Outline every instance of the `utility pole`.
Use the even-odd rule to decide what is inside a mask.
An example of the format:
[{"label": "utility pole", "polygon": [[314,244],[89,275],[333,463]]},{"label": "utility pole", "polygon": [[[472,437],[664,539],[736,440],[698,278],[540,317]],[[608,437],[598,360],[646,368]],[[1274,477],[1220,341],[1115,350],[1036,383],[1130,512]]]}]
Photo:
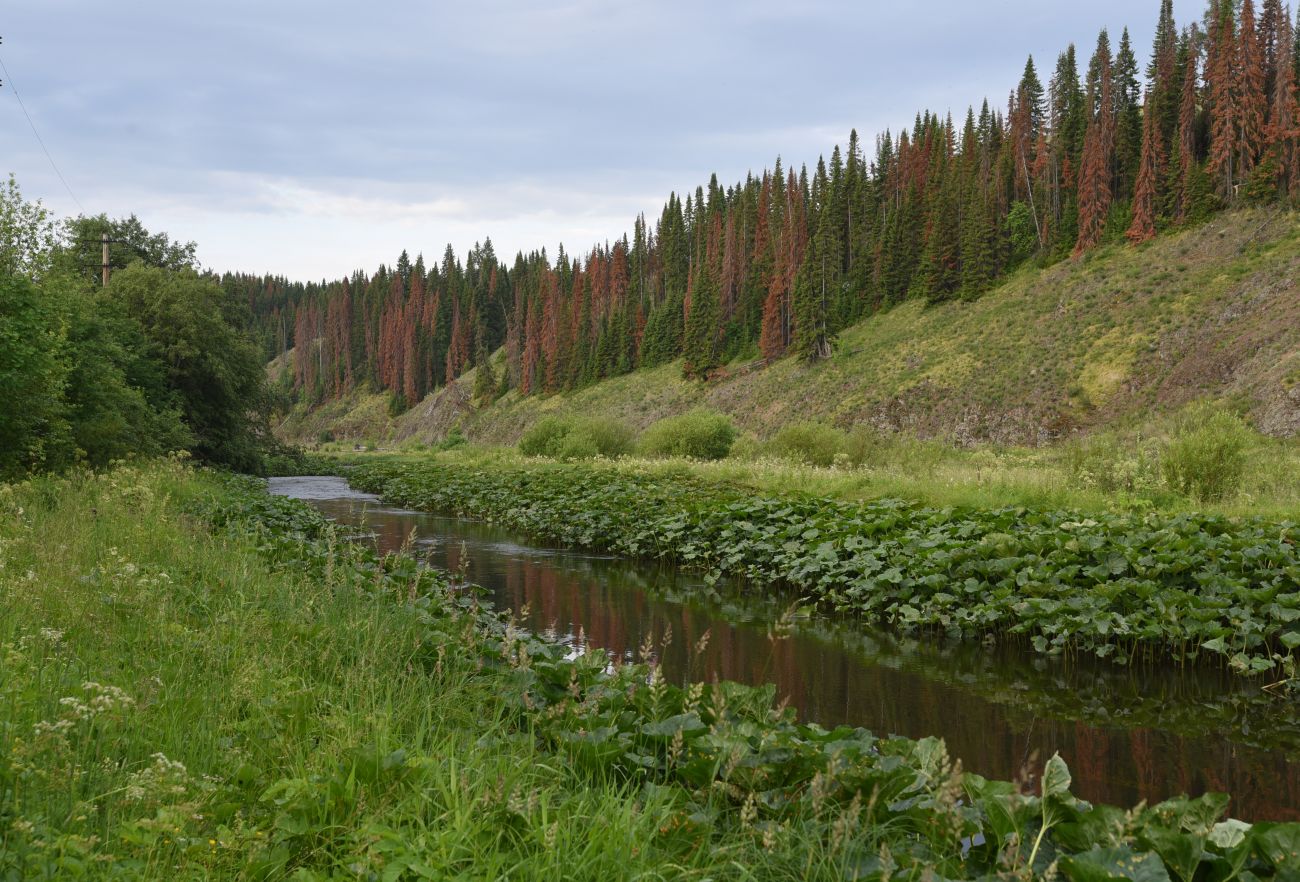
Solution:
[{"label": "utility pole", "polygon": [[109,283],[110,274],[109,255],[109,238],[106,231],[102,236],[102,285],[106,288]]}]

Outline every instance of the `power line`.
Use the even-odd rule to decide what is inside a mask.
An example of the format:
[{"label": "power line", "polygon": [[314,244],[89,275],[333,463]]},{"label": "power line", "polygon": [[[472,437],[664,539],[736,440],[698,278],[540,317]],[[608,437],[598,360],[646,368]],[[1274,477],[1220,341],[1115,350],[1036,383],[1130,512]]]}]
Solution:
[{"label": "power line", "polygon": [[55,173],[82,214],[86,215],[86,211],[73,192],[39,133],[16,87],[15,82],[5,66],[2,58],[0,58],[0,69],[9,83],[10,88],[13,93],[37,140]]}]

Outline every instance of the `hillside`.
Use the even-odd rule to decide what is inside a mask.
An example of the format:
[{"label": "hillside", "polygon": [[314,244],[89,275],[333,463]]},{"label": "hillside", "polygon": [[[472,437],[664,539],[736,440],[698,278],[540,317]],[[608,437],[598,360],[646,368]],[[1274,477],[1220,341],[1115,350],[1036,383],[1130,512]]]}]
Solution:
[{"label": "hillside", "polygon": [[1248,209],[1219,216],[1202,227],[1159,238],[1139,248],[1116,244],[1042,270],[1025,268],[975,302],[954,302],[931,306],[912,300],[849,328],[837,341],[832,359],[810,366],[788,358],[763,367],[736,362],[708,383],[683,380],[680,362],[613,378],[575,392],[522,398],[514,390],[489,406],[475,407],[469,399],[474,375],[436,392],[396,419],[389,416],[384,395],[355,395],[310,413],[297,409],[278,429],[285,438],[312,441],[326,430],[340,438],[437,441],[455,424],[476,441],[512,441],[540,416],[555,413],[602,413],[640,428],[661,417],[703,405],[731,414],[740,426],[763,437],[787,421],[811,419],[847,426],[858,424],[963,443],[1042,443],[1074,433],[1140,420],[1200,398],[1228,399],[1243,405],[1259,430],[1288,437],[1300,431],[1300,219],[1293,213]]}]

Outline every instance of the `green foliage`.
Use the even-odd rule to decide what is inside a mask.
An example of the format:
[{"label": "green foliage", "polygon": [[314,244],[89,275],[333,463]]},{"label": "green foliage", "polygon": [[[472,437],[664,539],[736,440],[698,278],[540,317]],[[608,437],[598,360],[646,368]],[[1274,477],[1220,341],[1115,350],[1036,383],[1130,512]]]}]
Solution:
[{"label": "green foliage", "polygon": [[51,260],[59,242],[58,229],[48,210],[39,202],[32,203],[25,200],[12,173],[4,186],[0,188],[0,275],[17,275],[39,280],[49,269]]},{"label": "green foliage", "polygon": [[126,218],[110,219],[105,213],[92,217],[81,216],[67,222],[65,239],[56,257],[57,264],[68,274],[80,274],[87,283],[99,284],[102,265],[102,236],[107,235],[109,239],[109,263],[115,272],[137,261],[149,266],[169,271],[198,270],[199,266],[196,255],[197,243],[173,241],[165,232],[151,233],[134,214]]},{"label": "green foliage", "polygon": [[[189,447],[203,459],[253,471],[261,468],[263,451],[271,448],[266,429],[270,398],[260,357],[244,330],[248,317],[242,306],[192,270],[194,246],[173,244],[165,234],[150,235],[135,218],[113,223],[104,218],[80,218],[69,224],[64,239],[41,205],[25,203],[12,177],[0,196],[0,400],[5,401],[6,417],[0,427],[0,476],[14,477],[26,471],[59,469],[79,461],[98,467],[132,455],[153,456]],[[108,292],[81,273],[88,253],[85,236],[103,231],[132,245],[135,264],[115,274]],[[138,258],[174,268],[145,267]]]},{"label": "green foliage", "polygon": [[468,442],[459,425],[456,425],[451,428],[436,446],[440,450],[450,450],[466,445]]},{"label": "green foliage", "polygon": [[684,477],[650,476],[578,466],[534,466],[463,470],[437,462],[415,464],[368,463],[353,474],[359,485],[400,504],[485,519],[563,544],[659,558],[705,570],[711,579],[740,575],[752,584],[791,587],[827,606],[910,632],[1005,636],[1045,653],[1084,652],[1125,661],[1159,655],[1181,659],[1207,655],[1246,675],[1294,671],[1300,639],[1300,555],[1295,524],[1204,515],[1092,515],[1026,508],[936,509],[890,499],[854,504],[807,496],[756,497],[728,485],[709,484]]},{"label": "green foliage", "polygon": [[773,690],[731,684],[671,686],[648,664],[619,664],[529,635],[409,555],[377,556],[366,543],[352,544],[304,504],[268,497],[255,481],[194,474],[172,463],[0,488],[0,535],[13,566],[0,571],[9,614],[0,619],[5,725],[0,728],[0,791],[6,794],[0,876],[7,878],[474,878],[599,879],[669,875],[837,880],[887,873],[893,878],[1029,878],[1055,862],[1066,878],[1286,878],[1294,869],[1298,825],[1222,821],[1227,797],[1180,798],[1132,810],[1088,805],[1070,795],[1070,771],[1058,757],[1047,762],[1037,796],[960,770],[939,739],[880,738],[864,730],[803,724],[774,707]]},{"label": "green foliage", "polygon": [[66,327],[68,319],[62,302],[42,293],[33,282],[20,276],[0,273],[0,399],[3,403],[4,418],[0,420],[0,478],[14,478],[28,470],[63,466],[70,460],[72,451],[71,428],[68,421],[68,409],[64,394],[70,370],[66,350]]},{"label": "green foliage", "polygon": [[524,434],[519,443],[520,452],[530,456],[543,456],[567,460],[588,459],[598,456],[614,457],[627,453],[631,447],[632,433],[626,426],[615,420],[600,417],[578,418],[543,417]]},{"label": "green foliage", "polygon": [[811,422],[798,422],[783,426],[766,445],[767,451],[777,456],[811,465],[824,467],[835,465],[839,461],[847,464],[849,457],[848,452],[849,438],[846,432],[823,424]]},{"label": "green foliage", "polygon": [[139,324],[126,313],[121,303],[97,290],[72,292],[73,309],[68,331],[68,351],[72,368],[66,390],[73,433],[78,450],[86,462],[98,468],[131,455],[152,456],[188,448],[196,441],[185,422],[175,393],[169,385],[164,365],[151,355],[150,343]]},{"label": "green foliage", "polygon": [[697,409],[687,413],[662,419],[647,427],[638,440],[638,450],[645,455],[655,457],[669,457],[676,456],[707,460],[723,459],[728,455],[737,433],[734,425],[728,416],[703,409]]},{"label": "green foliage", "polygon": [[185,423],[195,438],[193,453],[204,460],[248,471],[258,471],[266,443],[268,402],[265,373],[258,349],[240,327],[239,306],[229,301],[219,286],[187,269],[171,271],[136,263],[113,275],[107,296],[121,303],[126,311],[143,329],[150,355],[164,367],[167,385],[174,393]]},{"label": "green foliage", "polygon": [[1017,200],[1011,207],[1005,222],[1010,250],[1008,262],[1009,266],[1016,266],[1036,253],[1038,249],[1038,233],[1034,224],[1033,214],[1026,203]]},{"label": "green foliage", "polygon": [[1159,450],[1154,443],[1140,438],[1128,444],[1113,432],[1089,436],[1066,443],[1062,450],[1063,461],[1072,484],[1079,488],[1097,490],[1110,494],[1143,496],[1160,490],[1162,485]]},{"label": "green foliage", "polygon": [[1201,406],[1192,409],[1180,418],[1173,438],[1166,444],[1162,454],[1161,465],[1166,482],[1173,490],[1202,502],[1220,500],[1235,494],[1241,485],[1252,435],[1248,426],[1233,413],[1208,406]]}]

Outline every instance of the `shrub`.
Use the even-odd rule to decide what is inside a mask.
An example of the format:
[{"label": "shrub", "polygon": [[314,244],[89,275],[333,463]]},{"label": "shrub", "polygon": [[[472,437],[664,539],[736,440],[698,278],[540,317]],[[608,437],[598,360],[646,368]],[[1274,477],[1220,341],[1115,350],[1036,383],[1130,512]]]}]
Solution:
[{"label": "shrub", "polygon": [[558,450],[555,456],[560,459],[568,461],[594,458],[602,453],[595,440],[590,434],[582,432],[570,432],[562,437]]},{"label": "shrub", "polygon": [[639,444],[640,451],[645,455],[659,457],[681,456],[695,459],[716,460],[726,458],[736,437],[737,430],[728,416],[702,409],[697,409],[687,413],[662,419],[651,425],[642,433]]},{"label": "shrub", "polygon": [[760,441],[756,435],[747,432],[737,436],[728,455],[731,458],[741,460],[758,460],[767,453],[767,445]]},{"label": "shrub", "polygon": [[836,463],[837,457],[843,455],[844,460],[848,459],[848,435],[843,431],[830,426],[813,422],[802,422],[784,425],[768,443],[769,452],[779,457],[816,466],[827,467]]},{"label": "shrub", "polygon": [[555,456],[564,437],[570,429],[570,421],[555,417],[547,416],[537,421],[525,432],[518,443],[519,452],[529,456]]},{"label": "shrub", "polygon": [[1161,476],[1159,451],[1140,438],[1131,443],[1125,443],[1112,434],[1101,434],[1073,441],[1064,446],[1063,463],[1072,484],[1078,488],[1113,493],[1148,494],[1159,489]]},{"label": "shrub", "polygon": [[467,444],[468,440],[464,435],[460,426],[455,424],[436,445],[430,445],[438,450],[448,450],[457,448]]},{"label": "shrub", "polygon": [[1235,494],[1240,488],[1246,461],[1246,451],[1252,437],[1251,429],[1235,414],[1209,407],[1198,407],[1186,413],[1179,421],[1173,437],[1165,446],[1162,457],[1162,469],[1165,480],[1171,489],[1202,502],[1216,501]]},{"label": "shrub", "polygon": [[845,452],[853,466],[879,464],[893,445],[894,439],[868,425],[857,425],[847,434],[845,442]]},{"label": "shrub", "polygon": [[520,439],[519,450],[528,456],[544,456],[568,460],[587,459],[599,456],[616,456],[626,453],[631,447],[632,433],[626,426],[615,420],[599,417],[581,418],[544,417],[532,426]]}]

